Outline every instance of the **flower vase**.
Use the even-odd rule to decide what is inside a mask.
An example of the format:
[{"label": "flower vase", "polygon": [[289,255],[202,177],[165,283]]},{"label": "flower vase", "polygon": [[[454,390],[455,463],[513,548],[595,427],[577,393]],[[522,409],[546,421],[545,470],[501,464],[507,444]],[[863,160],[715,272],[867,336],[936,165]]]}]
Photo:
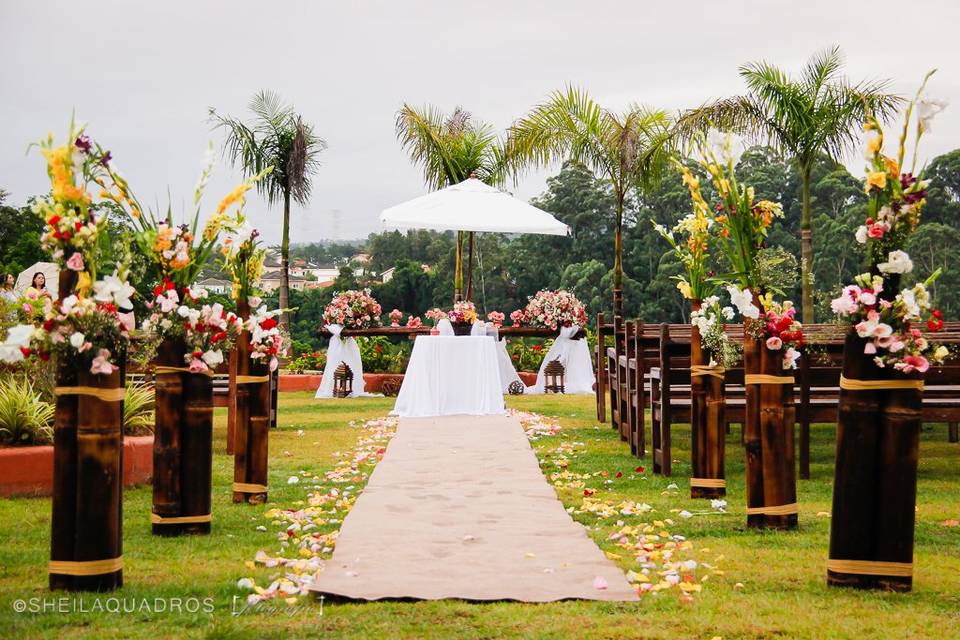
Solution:
[{"label": "flower vase", "polygon": [[154,364],[156,409],[155,413],[152,530],[155,535],[173,536],[185,533],[208,534],[211,528],[212,430],[213,405],[212,390],[212,373],[191,373],[185,365],[186,345],[183,340],[167,340],[160,344]]},{"label": "flower vase", "polygon": [[870,354],[863,353],[866,342],[852,328],[845,339],[836,441],[836,454],[827,581],[828,585],[901,591],[911,591],[918,456],[923,388],[921,376],[878,367]]},{"label": "flower vase", "polygon": [[50,588],[74,591],[107,591],[121,587],[123,583],[122,558],[122,485],[123,463],[122,405],[124,390],[119,369],[108,375],[90,373],[87,369],[66,371],[62,364],[57,375],[51,530],[51,560],[48,567]]},{"label": "flower vase", "polygon": [[472,323],[462,322],[451,322],[452,327],[455,336],[467,336],[471,335]]},{"label": "flower vase", "polygon": [[[268,445],[271,406],[269,365],[264,361],[251,361],[249,348],[250,334],[245,328],[239,335],[232,355],[236,362],[236,373],[231,382],[236,394],[236,417],[235,422],[233,502],[238,503],[261,504],[267,501],[268,480]],[[249,305],[244,301],[238,301],[238,316],[247,321],[250,315]]]},{"label": "flower vase", "polygon": [[[794,428],[795,419],[794,392],[794,375],[782,369],[783,351],[769,349],[759,335],[757,324],[763,321],[746,318],[744,324],[744,365],[746,396],[745,421],[743,427],[746,464],[747,525],[756,528],[795,529],[798,525],[798,511],[796,487]],[[759,299],[753,302],[759,308]]]},{"label": "flower vase", "polygon": [[[703,349],[698,327],[691,326],[691,389],[691,498],[717,498],[725,496],[726,488],[724,463],[726,427],[724,417],[725,388],[723,367],[709,364],[710,357]],[[694,298],[691,302],[691,311],[698,311],[702,303]]]}]

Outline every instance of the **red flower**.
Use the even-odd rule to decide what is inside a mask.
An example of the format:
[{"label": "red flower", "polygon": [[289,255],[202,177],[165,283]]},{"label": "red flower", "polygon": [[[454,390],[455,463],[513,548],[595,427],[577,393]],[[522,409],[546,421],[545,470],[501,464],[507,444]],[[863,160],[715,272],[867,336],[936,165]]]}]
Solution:
[{"label": "red flower", "polygon": [[929,331],[933,332],[937,332],[942,330],[944,326],[944,321],[934,318],[927,321],[927,327]]},{"label": "red flower", "polygon": [[51,318],[46,320],[45,320],[42,325],[44,330],[49,331],[47,332],[52,331],[55,326],[55,320]]},{"label": "red flower", "polygon": [[623,474],[621,473],[623,472],[618,471],[615,476],[615,478],[621,478]]},{"label": "red flower", "polygon": [[52,227],[56,227],[56,226],[59,222],[61,218],[60,216],[56,215],[53,216],[47,220],[48,224]]},{"label": "red flower", "polygon": [[538,344],[531,346],[532,351],[538,352],[542,351],[543,347],[542,345]]},{"label": "red flower", "polygon": [[636,473],[644,473],[645,469],[646,468],[642,466],[638,466],[635,470]]},{"label": "red flower", "polygon": [[20,351],[21,351],[24,357],[29,357],[32,353],[30,348],[26,347],[20,347]]},{"label": "red flower", "polygon": [[79,232],[83,225],[82,224],[80,221],[76,221],[74,227],[75,231]]},{"label": "red flower", "polygon": [[260,327],[265,330],[269,330],[274,328],[277,326],[277,322],[275,318],[271,317],[260,322]]},{"label": "red flower", "polygon": [[936,309],[932,311],[932,314],[936,319],[941,320],[943,319],[943,314],[941,310],[937,309]]}]

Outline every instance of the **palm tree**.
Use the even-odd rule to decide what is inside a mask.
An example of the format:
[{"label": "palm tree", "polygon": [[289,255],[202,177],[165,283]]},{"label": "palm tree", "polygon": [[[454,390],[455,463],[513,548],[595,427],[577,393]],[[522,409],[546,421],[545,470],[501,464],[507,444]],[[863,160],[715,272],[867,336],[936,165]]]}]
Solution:
[{"label": "palm tree", "polygon": [[309,200],[312,187],[312,177],[319,166],[318,156],[327,146],[325,141],[314,133],[312,125],[307,124],[291,105],[282,103],[280,97],[272,91],[264,90],[256,94],[248,105],[255,118],[249,125],[238,119],[220,115],[211,107],[210,114],[217,126],[227,129],[224,152],[234,166],[240,166],[245,176],[255,176],[271,166],[273,170],[256,184],[257,190],[266,198],[268,206],[283,201],[283,218],[281,250],[281,277],[279,305],[283,312],[280,323],[289,331],[290,326],[289,309],[289,225],[291,200],[304,207]]},{"label": "palm tree", "polygon": [[524,162],[538,167],[568,158],[587,167],[610,183],[614,196],[616,216],[614,259],[614,316],[622,316],[622,232],[625,202],[632,189],[644,190],[656,183],[667,165],[670,154],[670,119],[666,111],[650,109],[634,103],[618,114],[603,108],[585,92],[572,86],[563,91],[557,91],[511,127],[508,142],[509,155],[514,162]]},{"label": "palm tree", "polygon": [[754,62],[740,66],[740,74],[749,89],[748,94],[722,99],[686,112],[677,121],[677,133],[685,138],[697,131],[704,131],[712,126],[743,135],[753,142],[770,145],[795,162],[801,179],[802,199],[801,233],[802,315],[804,323],[814,322],[811,184],[811,171],[816,160],[824,154],[837,161],[856,144],[867,112],[883,120],[894,112],[901,99],[886,92],[887,81],[864,81],[854,85],[842,75],[843,57],[838,47],[816,53],[806,64],[799,78],[792,78],[784,71],[766,62]]},{"label": "palm tree", "polygon": [[[474,122],[470,113],[458,107],[448,116],[431,105],[418,109],[405,103],[396,115],[396,134],[413,163],[422,167],[425,182],[431,189],[439,189],[459,183],[471,177],[491,185],[499,185],[504,182],[507,170],[504,146],[491,127],[483,122]],[[463,269],[462,260],[464,232],[457,231],[454,284],[456,300],[460,300],[463,288]],[[467,300],[471,298],[474,232],[469,233],[468,283]]]}]

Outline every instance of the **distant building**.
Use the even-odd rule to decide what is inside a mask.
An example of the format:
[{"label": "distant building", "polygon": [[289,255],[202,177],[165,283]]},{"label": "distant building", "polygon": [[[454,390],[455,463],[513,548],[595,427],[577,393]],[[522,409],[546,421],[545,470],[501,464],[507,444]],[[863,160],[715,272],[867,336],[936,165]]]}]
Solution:
[{"label": "distant building", "polygon": [[397,267],[390,267],[381,273],[381,281],[385,284],[391,281],[395,271]]},{"label": "distant building", "polygon": [[[281,273],[278,271],[263,274],[260,281],[260,287],[265,293],[269,293],[280,288],[281,280]],[[292,272],[289,276],[289,289],[301,291],[306,288],[307,281],[302,276],[294,275]]]},{"label": "distant building", "polygon": [[232,292],[232,283],[225,280],[214,278],[205,278],[207,279],[200,280],[192,285],[193,288],[206,290],[208,293],[219,294],[227,294]]}]

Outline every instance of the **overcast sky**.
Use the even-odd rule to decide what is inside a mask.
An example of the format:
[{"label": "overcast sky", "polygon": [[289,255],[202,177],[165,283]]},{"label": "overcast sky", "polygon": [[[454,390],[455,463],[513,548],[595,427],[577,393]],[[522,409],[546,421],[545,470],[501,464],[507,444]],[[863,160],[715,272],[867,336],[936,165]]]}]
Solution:
[{"label": "overcast sky", "polygon": [[[928,87],[930,95],[953,103],[939,118],[920,155],[929,157],[960,146],[960,4],[955,0],[913,1],[685,1],[665,2],[549,1],[423,2],[193,1],[0,0],[0,187],[12,192],[11,205],[49,189],[39,153],[25,154],[26,146],[52,130],[62,140],[73,108],[95,139],[108,148],[142,201],[166,206],[168,190],[176,211],[190,198],[208,141],[222,142],[207,120],[207,107],[245,118],[248,98],[262,87],[275,90],[296,107],[328,143],[309,207],[293,211],[292,241],[360,238],[377,229],[380,210],[425,192],[419,171],[411,165],[394,137],[394,116],[401,103],[433,104],[447,111],[459,105],[502,130],[551,91],[575,82],[604,104],[618,109],[633,101],[673,110],[743,91],[737,65],[761,58],[796,71],[814,51],[836,44],[846,53],[848,75],[854,80],[889,78],[895,91],[912,92],[928,68],[941,68]],[[280,214],[253,197],[247,211],[272,244],[280,239]],[[206,193],[209,210],[241,176],[222,162]],[[514,192],[527,199],[543,191],[545,173],[525,177]]]}]

